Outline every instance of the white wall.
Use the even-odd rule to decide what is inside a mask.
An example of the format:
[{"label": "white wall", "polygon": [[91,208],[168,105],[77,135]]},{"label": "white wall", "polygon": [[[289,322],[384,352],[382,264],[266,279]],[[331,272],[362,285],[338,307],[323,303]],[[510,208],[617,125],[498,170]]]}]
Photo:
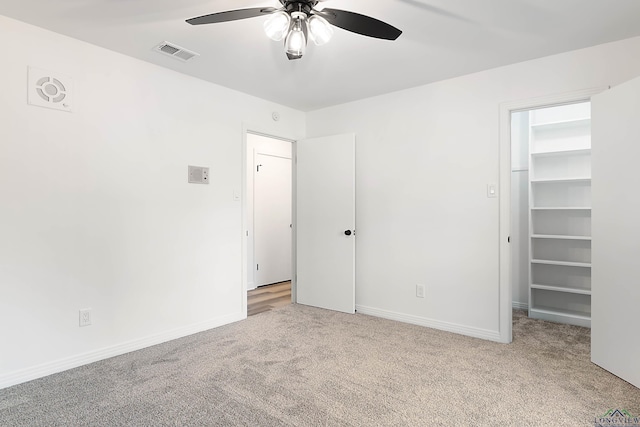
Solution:
[{"label": "white wall", "polygon": [[[0,320],[3,329],[0,356],[0,387],[8,385],[243,318],[242,245],[241,202],[233,199],[243,189],[243,126],[254,125],[272,133],[296,139],[304,136],[305,114],[0,16],[0,38],[12,41],[6,45],[0,75],[3,87],[0,103]],[[27,66],[31,65],[71,76],[75,79],[75,113],[68,113],[26,105]],[[186,184],[188,164],[211,167],[211,185]],[[93,325],[78,327],[78,309],[92,308]],[[276,124],[270,117],[276,108],[282,117]]]},{"label": "white wall", "polygon": [[[640,74],[640,39],[635,38],[491,70],[373,98],[312,112],[307,115],[307,137],[349,132],[357,133],[357,208],[356,300],[358,311],[499,340],[499,200],[487,198],[486,184],[499,182],[499,107],[501,103],[620,83]],[[426,283],[426,299],[415,298],[416,283]]]},{"label": "white wall", "polygon": [[[246,137],[247,148],[246,152],[247,158],[246,157],[247,166],[246,170],[247,174],[246,180],[247,184],[247,210],[248,220],[247,229],[248,233],[247,240],[247,287],[250,291],[258,286],[255,284],[256,268],[256,264],[254,258],[254,182],[256,167],[255,157],[256,153],[268,154],[288,158],[292,158],[292,142],[284,140],[251,133],[248,133]],[[275,192],[279,189],[273,189]]]}]

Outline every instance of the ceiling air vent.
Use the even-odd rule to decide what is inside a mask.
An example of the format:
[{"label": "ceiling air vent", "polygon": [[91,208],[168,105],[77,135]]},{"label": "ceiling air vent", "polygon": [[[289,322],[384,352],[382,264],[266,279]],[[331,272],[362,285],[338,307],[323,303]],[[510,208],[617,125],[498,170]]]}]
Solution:
[{"label": "ceiling air vent", "polygon": [[193,52],[171,43],[165,41],[156,46],[154,49],[155,50],[162,53],[185,62],[192,59],[200,54]]}]

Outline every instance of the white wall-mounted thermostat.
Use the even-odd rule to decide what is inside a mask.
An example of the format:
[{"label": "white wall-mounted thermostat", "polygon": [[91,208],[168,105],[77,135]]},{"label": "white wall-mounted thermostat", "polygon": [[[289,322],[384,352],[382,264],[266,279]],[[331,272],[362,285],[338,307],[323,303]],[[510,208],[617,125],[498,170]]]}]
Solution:
[{"label": "white wall-mounted thermostat", "polygon": [[198,184],[209,184],[209,168],[207,167],[192,166],[188,166],[188,182]]},{"label": "white wall-mounted thermostat", "polygon": [[33,67],[28,67],[28,104],[36,106],[71,112],[73,109],[73,81],[71,77],[55,72],[48,71]]}]

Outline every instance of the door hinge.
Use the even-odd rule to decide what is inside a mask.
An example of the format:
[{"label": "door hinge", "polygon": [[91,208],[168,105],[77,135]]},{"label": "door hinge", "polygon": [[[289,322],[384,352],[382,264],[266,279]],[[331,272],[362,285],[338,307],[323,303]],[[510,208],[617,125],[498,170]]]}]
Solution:
[{"label": "door hinge", "polygon": [[256,264],[256,270],[259,270],[259,264]]},{"label": "door hinge", "polygon": [[510,243],[510,236],[508,236],[508,243]]},{"label": "door hinge", "polygon": [[260,164],[256,166],[257,172],[259,172],[259,168],[264,165]]}]

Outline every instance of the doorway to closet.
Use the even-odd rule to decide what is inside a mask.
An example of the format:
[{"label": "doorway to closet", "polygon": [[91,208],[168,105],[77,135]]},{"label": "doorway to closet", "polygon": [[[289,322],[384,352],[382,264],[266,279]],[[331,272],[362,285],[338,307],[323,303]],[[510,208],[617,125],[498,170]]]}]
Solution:
[{"label": "doorway to closet", "polygon": [[[640,76],[613,87],[589,89],[575,92],[500,104],[500,188],[509,189],[515,169],[511,154],[512,115],[519,112],[590,101],[590,116],[535,122],[540,144],[528,143],[533,149],[528,156],[529,222],[528,255],[525,259],[530,270],[542,266],[541,272],[530,272],[527,307],[534,314],[591,327],[591,361],[636,386],[640,386],[640,372],[637,368],[637,361],[640,356],[640,344],[627,338],[633,335],[637,321],[636,309],[640,300],[640,289],[632,278],[639,277],[637,223],[640,212],[640,202],[632,196],[638,187],[637,159],[640,155],[640,146],[636,143],[640,137]],[[517,235],[512,227],[512,195],[509,190],[500,199],[500,334],[505,343],[512,341],[512,253]],[[589,145],[576,145],[560,148],[552,143],[559,139],[558,133],[568,142],[589,141]],[[569,269],[575,273],[560,275],[559,271]],[[620,343],[624,343],[624,351],[618,351]],[[563,168],[554,167],[559,163],[565,164]],[[569,294],[563,297],[553,298],[561,294]]]},{"label": "doorway to closet", "polygon": [[573,103],[511,112],[511,276],[513,309],[527,310],[529,317],[585,327],[591,327],[591,102],[587,100]]},{"label": "doorway to closet", "polygon": [[254,314],[291,303],[292,249],[292,141],[280,139],[255,133],[247,132],[246,136],[247,204],[248,223],[247,232],[247,288],[248,292],[247,297],[248,315]]}]

